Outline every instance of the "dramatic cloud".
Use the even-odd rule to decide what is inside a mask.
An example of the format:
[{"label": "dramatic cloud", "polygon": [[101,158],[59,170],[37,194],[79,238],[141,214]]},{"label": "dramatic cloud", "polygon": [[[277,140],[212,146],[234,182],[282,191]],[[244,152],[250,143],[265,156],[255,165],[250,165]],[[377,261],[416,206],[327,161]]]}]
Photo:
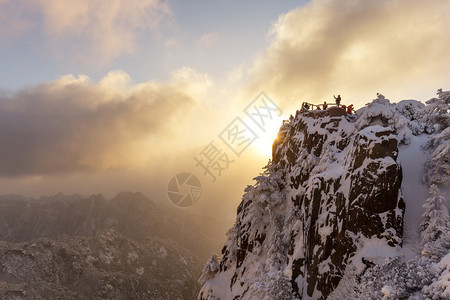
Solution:
[{"label": "dramatic cloud", "polygon": [[138,35],[147,31],[157,31],[162,21],[170,17],[171,13],[169,6],[165,0],[131,0],[127,1],[115,0],[102,1],[98,0],[79,0],[75,1],[65,0],[52,1],[48,0],[0,0],[0,37],[7,37],[20,34],[31,29],[32,25],[37,28],[38,32],[44,32],[47,44],[62,58],[76,58],[85,61],[90,58],[95,62],[106,63],[124,53],[130,53],[135,49]]},{"label": "dramatic cloud", "polygon": [[415,0],[390,0],[370,1],[348,0],[315,0],[304,6],[281,16],[272,29],[272,44],[258,59],[251,70],[251,94],[262,89],[285,103],[304,100],[319,102],[332,98],[332,94],[343,94],[344,100],[357,102],[369,100],[366,95],[375,96],[375,92],[381,92],[390,97],[404,97],[431,96],[436,89],[449,82],[450,76],[450,57],[448,53],[450,46],[450,20],[447,13],[450,9],[450,2],[438,0],[427,1]]},{"label": "dramatic cloud", "polygon": [[[231,121],[238,116],[245,118],[243,110],[248,103],[236,103],[235,97],[228,93],[231,87],[218,87],[207,75],[188,68],[183,68],[173,73],[169,81],[133,84],[128,74],[122,71],[112,71],[97,83],[91,83],[88,77],[68,75],[49,83],[20,90],[14,93],[0,92],[0,190],[3,194],[18,193],[30,196],[50,195],[57,192],[91,194],[104,193],[108,198],[123,190],[141,191],[154,200],[167,203],[167,184],[174,175],[183,172],[194,173],[202,181],[203,195],[195,210],[214,215],[219,211],[222,219],[228,215],[233,216],[243,190],[261,170],[268,158],[260,156],[251,146],[239,157],[235,156],[217,137]],[[228,153],[233,162],[214,183],[194,159],[212,141],[222,150]]]},{"label": "dramatic cloud", "polygon": [[132,168],[145,163],[151,155],[163,151],[158,143],[166,143],[175,137],[172,135],[177,128],[174,124],[183,126],[182,122],[186,120],[185,116],[196,105],[195,98],[201,90],[189,76],[201,76],[190,70],[179,70],[169,82],[163,83],[150,82],[137,85],[130,85],[128,75],[121,71],[111,72],[97,84],[89,84],[86,76],[75,77],[69,74],[56,81],[31,88],[23,89],[13,94],[0,93],[0,160],[0,176],[38,175]]}]

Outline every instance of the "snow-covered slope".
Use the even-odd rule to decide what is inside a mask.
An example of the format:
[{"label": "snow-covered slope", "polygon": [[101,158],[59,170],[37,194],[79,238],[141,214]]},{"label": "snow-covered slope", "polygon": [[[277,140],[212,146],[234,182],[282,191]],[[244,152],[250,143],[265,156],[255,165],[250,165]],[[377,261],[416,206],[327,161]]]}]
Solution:
[{"label": "snow-covered slope", "polygon": [[428,197],[428,189],[426,185],[422,183],[422,178],[424,174],[424,168],[427,158],[427,151],[423,147],[428,141],[429,135],[425,134],[417,136],[412,136],[410,145],[399,145],[399,159],[403,169],[402,191],[406,205],[404,224],[404,254],[411,258],[421,252],[418,243],[420,237],[419,230],[419,226],[421,222],[421,217],[424,212],[423,204]]},{"label": "snow-covered slope", "polygon": [[[237,212],[236,224],[228,231],[228,239],[222,251],[222,257],[212,256],[205,266],[200,280],[203,285],[198,299],[317,299],[379,299],[380,295],[388,299],[412,294],[425,295],[431,282],[422,279],[433,272],[430,268],[419,275],[410,271],[432,259],[436,265],[450,247],[447,211],[442,212],[444,199],[435,185],[426,210],[421,208],[428,196],[428,186],[435,183],[441,186],[448,184],[449,140],[447,132],[449,123],[448,108],[450,93],[439,91],[439,96],[424,104],[413,100],[392,104],[382,95],[357,112],[357,116],[349,116],[338,108],[330,108],[326,111],[298,111],[295,117],[283,124],[273,147],[273,160],[268,165],[264,174],[255,178],[256,184],[247,188]],[[385,271],[394,265],[403,267],[397,269],[417,276],[402,276],[400,271],[394,275],[407,281],[401,289],[370,276]],[[375,287],[358,293],[357,283],[366,280],[365,287]],[[420,243],[418,225],[427,235]],[[417,258],[422,248],[426,254]],[[448,265],[441,261],[442,271]],[[423,211],[426,219],[420,223]],[[403,220],[406,202],[406,221]]]}]

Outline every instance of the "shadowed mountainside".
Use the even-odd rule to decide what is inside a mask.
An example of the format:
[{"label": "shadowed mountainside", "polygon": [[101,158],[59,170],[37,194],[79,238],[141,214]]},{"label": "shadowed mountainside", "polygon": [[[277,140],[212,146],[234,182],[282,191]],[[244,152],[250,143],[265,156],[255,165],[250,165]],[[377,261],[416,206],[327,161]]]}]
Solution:
[{"label": "shadowed mountainside", "polygon": [[61,194],[37,199],[30,199],[12,195],[0,197],[0,280],[0,296],[7,297],[46,299],[61,297],[67,299],[91,298],[138,299],[194,299],[198,291],[197,280],[201,272],[202,263],[213,249],[217,249],[221,241],[219,233],[224,231],[223,226],[213,219],[208,219],[168,206],[156,204],[139,193],[124,192],[107,201],[101,194],[85,197],[78,195],[65,196]]}]

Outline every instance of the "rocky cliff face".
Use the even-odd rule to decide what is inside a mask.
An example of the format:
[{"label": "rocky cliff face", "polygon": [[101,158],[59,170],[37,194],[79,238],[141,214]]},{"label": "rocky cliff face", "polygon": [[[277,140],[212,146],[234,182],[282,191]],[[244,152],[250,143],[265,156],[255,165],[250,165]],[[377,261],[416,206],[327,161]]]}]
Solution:
[{"label": "rocky cliff face", "polygon": [[257,183],[247,188],[237,211],[237,219],[234,226],[228,233],[228,239],[222,251],[222,260],[212,258],[204,269],[203,284],[199,299],[325,299],[338,284],[349,263],[370,264],[370,259],[353,256],[365,241],[376,241],[390,247],[402,245],[403,217],[405,207],[400,190],[402,175],[398,160],[397,138],[391,128],[373,122],[364,128],[338,108],[331,108],[326,111],[297,112],[296,116],[282,126],[273,146],[273,158],[262,175],[256,178]]}]

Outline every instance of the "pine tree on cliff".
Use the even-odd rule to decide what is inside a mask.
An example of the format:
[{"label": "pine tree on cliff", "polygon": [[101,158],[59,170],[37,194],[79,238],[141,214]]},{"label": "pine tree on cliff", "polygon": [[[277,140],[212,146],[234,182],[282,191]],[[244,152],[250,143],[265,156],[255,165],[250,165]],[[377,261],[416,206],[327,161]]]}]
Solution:
[{"label": "pine tree on cliff", "polygon": [[449,252],[450,248],[449,216],[448,211],[444,204],[446,200],[444,197],[439,194],[439,190],[436,185],[432,184],[430,188],[430,197],[428,198],[423,206],[425,208],[425,212],[423,215],[423,220],[420,226],[423,248],[423,254],[435,258],[440,258]]},{"label": "pine tree on cliff", "polygon": [[202,270],[202,274],[198,282],[202,285],[207,281],[213,278],[215,274],[219,271],[220,266],[219,265],[219,259],[217,255],[213,254],[204,266]]},{"label": "pine tree on cliff", "polygon": [[426,129],[428,133],[436,132],[440,132],[450,126],[450,113],[449,115],[450,107],[450,91],[443,91],[440,88],[437,92],[438,98],[432,98],[425,103],[428,104],[425,110],[424,120],[426,124]]},{"label": "pine tree on cliff", "polygon": [[450,126],[440,133],[433,136],[429,140],[425,146],[425,149],[432,149],[433,152],[431,156],[430,161],[427,162],[426,166],[428,170],[423,179],[425,183],[430,184],[445,184],[450,181]]}]

